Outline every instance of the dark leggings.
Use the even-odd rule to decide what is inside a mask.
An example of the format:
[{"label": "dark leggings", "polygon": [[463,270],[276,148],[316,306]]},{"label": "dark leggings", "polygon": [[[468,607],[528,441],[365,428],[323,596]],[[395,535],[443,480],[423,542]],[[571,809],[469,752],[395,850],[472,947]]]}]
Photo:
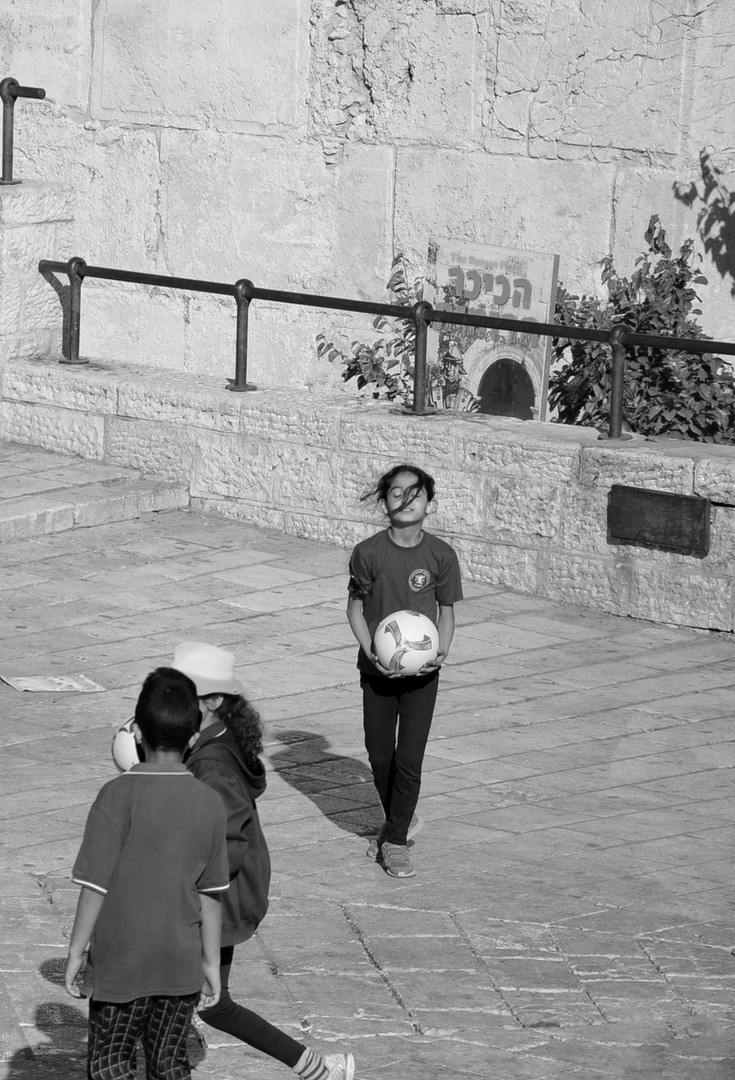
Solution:
[{"label": "dark leggings", "polygon": [[409,826],[419,798],[423,758],[432,720],[438,687],[438,670],[428,675],[390,679],[384,676],[360,675],[363,694],[363,716],[366,748],[374,780],[386,817],[383,839],[391,843],[406,845]]},{"label": "dark leggings", "polygon": [[219,1001],[215,1006],[200,1011],[199,1015],[208,1025],[232,1035],[258,1050],[278,1060],[293,1069],[304,1052],[305,1047],[255,1013],[233,1001],[229,994],[229,978],[234,952],[233,945],[221,948],[221,992]]}]

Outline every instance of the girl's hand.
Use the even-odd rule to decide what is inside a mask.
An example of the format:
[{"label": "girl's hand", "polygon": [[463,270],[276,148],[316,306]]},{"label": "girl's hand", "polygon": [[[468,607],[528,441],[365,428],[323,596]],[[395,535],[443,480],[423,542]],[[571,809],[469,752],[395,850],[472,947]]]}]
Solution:
[{"label": "girl's hand", "polygon": [[371,651],[370,657],[371,661],[383,677],[394,678],[401,677],[401,673],[385,667],[380,661],[376,653]]},{"label": "girl's hand", "polygon": [[439,651],[435,660],[427,663],[420,668],[418,674],[427,674],[440,669],[446,657],[446,651]]},{"label": "girl's hand", "polygon": [[81,978],[86,967],[88,955],[86,951],[78,956],[74,956],[70,953],[67,958],[65,970],[65,976],[64,980],[67,993],[74,998],[81,998],[85,996],[82,991],[80,984]]}]

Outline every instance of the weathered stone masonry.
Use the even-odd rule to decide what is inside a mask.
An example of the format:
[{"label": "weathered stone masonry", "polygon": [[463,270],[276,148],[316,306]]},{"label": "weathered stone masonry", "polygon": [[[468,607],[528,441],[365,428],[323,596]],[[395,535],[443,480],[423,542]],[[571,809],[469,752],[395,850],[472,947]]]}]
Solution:
[{"label": "weathered stone masonry", "polygon": [[[189,483],[192,505],[307,538],[350,546],[381,522],[358,498],[382,470],[404,459],[422,465],[436,476],[438,493],[428,525],[457,546],[467,578],[509,586],[523,592],[659,622],[732,631],[733,627],[733,568],[735,564],[735,449],[689,443],[633,441],[617,444],[600,441],[593,430],[491,417],[411,416],[387,404],[341,398],[318,400],[293,390],[231,394],[216,379],[101,360],[79,369],[44,360],[9,360],[0,366],[0,438],[137,469],[163,479]],[[606,498],[613,482],[713,499],[712,548],[704,560],[606,543]]]}]

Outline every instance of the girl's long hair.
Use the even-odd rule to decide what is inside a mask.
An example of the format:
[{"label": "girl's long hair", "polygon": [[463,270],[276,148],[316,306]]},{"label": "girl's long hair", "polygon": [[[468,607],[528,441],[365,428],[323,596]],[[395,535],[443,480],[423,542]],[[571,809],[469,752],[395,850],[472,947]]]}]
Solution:
[{"label": "girl's long hair", "polygon": [[235,739],[246,766],[252,771],[257,772],[263,768],[259,758],[263,750],[262,737],[262,724],[259,713],[247,699],[240,695],[225,694],[221,703],[216,712],[217,716],[231,732]]}]

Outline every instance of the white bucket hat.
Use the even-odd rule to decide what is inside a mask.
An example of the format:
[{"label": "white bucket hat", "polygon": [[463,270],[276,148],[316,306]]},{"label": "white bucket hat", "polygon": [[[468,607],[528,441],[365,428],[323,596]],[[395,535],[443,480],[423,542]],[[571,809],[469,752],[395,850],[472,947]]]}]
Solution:
[{"label": "white bucket hat", "polygon": [[203,697],[214,694],[243,694],[244,690],[241,684],[234,676],[234,655],[228,651],[219,647],[199,642],[185,642],[178,645],[175,650],[172,667],[188,676],[195,683],[198,697]]}]

